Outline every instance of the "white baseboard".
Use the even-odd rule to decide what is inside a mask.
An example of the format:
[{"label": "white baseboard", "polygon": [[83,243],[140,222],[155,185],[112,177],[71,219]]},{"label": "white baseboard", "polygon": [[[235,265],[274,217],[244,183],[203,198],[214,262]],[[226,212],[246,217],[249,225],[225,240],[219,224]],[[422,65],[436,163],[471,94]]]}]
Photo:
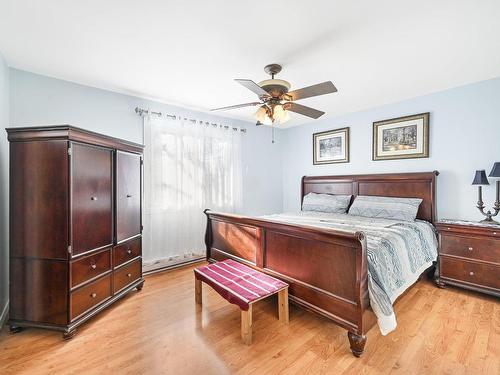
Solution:
[{"label": "white baseboard", "polygon": [[195,261],[205,258],[206,255],[203,253],[195,254],[197,253],[191,253],[189,254],[181,255],[168,257],[168,258],[159,259],[152,261],[143,261],[142,267],[143,273],[150,273],[160,269],[164,269],[175,266],[179,264],[184,264]]},{"label": "white baseboard", "polygon": [[8,316],[9,308],[9,302],[8,300],[4,307],[0,315],[0,329],[1,329],[7,320]]}]

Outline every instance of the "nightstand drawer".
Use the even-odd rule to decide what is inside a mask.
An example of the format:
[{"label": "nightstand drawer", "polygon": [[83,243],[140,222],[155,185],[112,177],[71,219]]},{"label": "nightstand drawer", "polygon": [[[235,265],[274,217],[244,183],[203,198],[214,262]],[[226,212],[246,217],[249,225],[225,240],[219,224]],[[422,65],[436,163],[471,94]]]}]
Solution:
[{"label": "nightstand drawer", "polygon": [[481,286],[500,290],[500,266],[486,264],[449,258],[443,255],[440,259],[440,277],[461,281],[481,287]]},{"label": "nightstand drawer", "polygon": [[500,262],[500,240],[484,238],[459,236],[445,234],[441,234],[441,244],[440,253],[442,254],[463,257],[465,258],[481,260],[489,262],[498,263]]}]

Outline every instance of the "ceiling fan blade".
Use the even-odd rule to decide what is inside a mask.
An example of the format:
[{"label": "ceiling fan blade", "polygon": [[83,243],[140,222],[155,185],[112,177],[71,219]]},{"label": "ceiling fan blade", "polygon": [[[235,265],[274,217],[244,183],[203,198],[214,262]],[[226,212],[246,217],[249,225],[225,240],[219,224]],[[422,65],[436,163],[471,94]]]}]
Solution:
[{"label": "ceiling fan blade", "polygon": [[263,89],[257,84],[254,81],[246,79],[235,79],[235,81],[239,83],[259,96],[259,98],[263,96],[270,97],[271,95]]},{"label": "ceiling fan blade", "polygon": [[291,100],[298,100],[311,97],[332,93],[337,92],[337,89],[331,81],[326,81],[326,82],[299,89],[288,92],[286,95],[291,97]]},{"label": "ceiling fan blade", "polygon": [[236,105],[231,106],[223,107],[212,109],[209,111],[214,111],[227,110],[240,108],[245,107],[253,106],[263,104],[260,102],[250,102],[252,103],[247,103]]},{"label": "ceiling fan blade", "polygon": [[284,104],[284,109],[287,110],[309,117],[316,119],[323,115],[325,112],[317,110],[313,108],[302,105],[297,103],[292,102],[288,102]]}]

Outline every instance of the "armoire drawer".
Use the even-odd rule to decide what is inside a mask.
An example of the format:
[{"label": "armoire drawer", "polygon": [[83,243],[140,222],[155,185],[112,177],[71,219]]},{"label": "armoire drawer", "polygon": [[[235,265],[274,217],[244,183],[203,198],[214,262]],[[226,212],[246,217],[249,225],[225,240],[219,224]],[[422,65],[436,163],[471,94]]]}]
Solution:
[{"label": "armoire drawer", "polygon": [[113,264],[115,268],[141,255],[141,237],[138,237],[131,240],[116,246],[113,249]]},{"label": "armoire drawer", "polygon": [[483,286],[500,290],[500,266],[491,265],[483,263],[454,259],[442,256],[440,260],[440,276],[442,277],[464,282],[478,286]]},{"label": "armoire drawer", "polygon": [[97,280],[90,283],[71,293],[70,299],[71,301],[71,321],[72,321],[82,314],[110,298],[112,294],[111,287],[111,273]]},{"label": "armoire drawer", "polygon": [[142,275],[141,269],[142,265],[141,264],[141,259],[137,259],[137,260],[130,263],[124,266],[119,269],[114,271],[114,293],[118,292],[127,286],[141,278],[141,273]]},{"label": "armoire drawer", "polygon": [[465,258],[481,260],[489,262],[494,262],[496,263],[500,261],[500,239],[479,238],[467,236],[459,236],[448,234],[441,234],[440,240],[441,240],[440,248],[441,254],[461,257]]},{"label": "armoire drawer", "polygon": [[72,262],[71,265],[71,287],[73,288],[106,272],[111,270],[111,248],[92,255],[87,256]]}]

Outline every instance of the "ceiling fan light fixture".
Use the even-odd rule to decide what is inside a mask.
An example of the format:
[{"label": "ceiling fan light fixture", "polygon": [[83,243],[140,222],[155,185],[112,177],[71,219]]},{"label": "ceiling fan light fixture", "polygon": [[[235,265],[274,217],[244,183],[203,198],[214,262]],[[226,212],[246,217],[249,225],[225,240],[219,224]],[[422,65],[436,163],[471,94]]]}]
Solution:
[{"label": "ceiling fan light fixture", "polygon": [[287,122],[290,118],[289,112],[284,109],[283,105],[279,104],[278,104],[274,106],[273,111],[273,118],[281,124]]},{"label": "ceiling fan light fixture", "polygon": [[273,120],[271,119],[272,118],[266,115],[266,117],[263,122],[264,125],[271,125],[273,124]]},{"label": "ceiling fan light fixture", "polygon": [[290,120],[290,112],[297,113],[310,118],[317,119],[326,113],[324,112],[295,102],[299,100],[337,92],[337,89],[331,81],[327,81],[313,85],[290,91],[291,86],[289,82],[281,79],[275,79],[275,75],[282,71],[282,66],[278,64],[269,64],[264,67],[264,71],[271,76],[271,79],[263,80],[257,84],[253,80],[247,79],[236,79],[234,80],[258,96],[259,101],[224,107],[213,109],[216,110],[223,110],[234,109],[253,106],[260,106],[257,110],[254,115],[257,125],[264,125],[283,124]]},{"label": "ceiling fan light fixture", "polygon": [[255,112],[255,118],[257,121],[257,123],[259,123],[267,125],[271,125],[273,121],[272,120],[269,115],[267,106],[263,105]]},{"label": "ceiling fan light fixture", "polygon": [[259,122],[263,123],[265,119],[267,116],[267,111],[266,106],[260,106],[255,113],[255,119]]},{"label": "ceiling fan light fixture", "polygon": [[280,120],[279,119],[280,124],[283,124],[289,121],[291,117],[290,116],[289,112],[285,110]]}]

